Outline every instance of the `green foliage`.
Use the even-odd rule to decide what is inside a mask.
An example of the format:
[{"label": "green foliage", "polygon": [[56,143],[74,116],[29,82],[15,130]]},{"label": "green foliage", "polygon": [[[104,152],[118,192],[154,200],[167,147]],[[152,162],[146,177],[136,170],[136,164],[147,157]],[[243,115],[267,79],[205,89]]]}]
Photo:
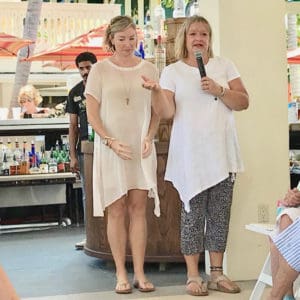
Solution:
[{"label": "green foliage", "polygon": [[[162,6],[164,6],[166,8],[174,8],[174,0],[162,0],[161,2]],[[185,3],[188,3],[189,1],[190,0],[185,0]]]},{"label": "green foliage", "polygon": [[169,8],[173,8],[174,6],[174,1],[172,0],[162,0],[161,3],[164,7]]}]

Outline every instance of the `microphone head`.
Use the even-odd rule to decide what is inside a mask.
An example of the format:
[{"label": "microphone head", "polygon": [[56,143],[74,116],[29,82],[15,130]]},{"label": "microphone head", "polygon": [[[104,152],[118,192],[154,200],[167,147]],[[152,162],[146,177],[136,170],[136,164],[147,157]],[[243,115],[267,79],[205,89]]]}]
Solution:
[{"label": "microphone head", "polygon": [[194,52],[196,59],[201,58],[202,58],[202,53],[198,50],[197,50]]}]

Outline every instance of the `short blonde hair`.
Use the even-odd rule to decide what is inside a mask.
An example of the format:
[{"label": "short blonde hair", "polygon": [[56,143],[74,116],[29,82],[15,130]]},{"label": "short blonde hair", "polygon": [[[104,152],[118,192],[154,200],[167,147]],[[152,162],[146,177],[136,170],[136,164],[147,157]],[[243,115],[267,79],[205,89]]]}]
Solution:
[{"label": "short blonde hair", "polygon": [[113,18],[112,18],[109,25],[107,27],[105,34],[104,44],[108,46],[109,50],[113,52],[115,51],[115,47],[112,43],[112,39],[113,39],[115,34],[119,32],[123,31],[130,27],[132,27],[135,31],[136,29],[136,25],[131,17],[127,16],[117,16]]},{"label": "short blonde hair", "polygon": [[40,95],[39,91],[32,85],[29,84],[24,86],[20,89],[18,96],[18,102],[20,106],[21,104],[23,96],[32,101],[33,101],[36,106],[37,106],[42,102],[42,98]]},{"label": "short blonde hair", "polygon": [[175,42],[175,55],[176,59],[180,59],[187,58],[188,54],[187,48],[186,45],[186,35],[190,27],[193,23],[199,22],[204,24],[207,28],[209,35],[208,57],[212,58],[214,55],[213,56],[212,41],[212,30],[210,25],[208,21],[204,17],[196,15],[195,15],[186,19],[184,23],[181,26],[177,34]]}]

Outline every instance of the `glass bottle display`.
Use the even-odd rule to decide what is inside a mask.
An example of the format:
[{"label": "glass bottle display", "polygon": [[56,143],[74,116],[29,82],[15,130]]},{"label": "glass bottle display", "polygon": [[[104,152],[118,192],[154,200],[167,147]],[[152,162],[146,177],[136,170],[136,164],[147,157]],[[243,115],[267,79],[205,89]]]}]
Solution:
[{"label": "glass bottle display", "polygon": [[184,0],[174,0],[174,7],[173,14],[173,18],[178,18],[185,17],[185,4]]},{"label": "glass bottle display", "polygon": [[166,65],[166,50],[162,43],[162,37],[159,35],[157,38],[157,45],[155,49],[155,64],[159,71],[159,73],[160,75],[163,69]]},{"label": "glass bottle display", "polygon": [[146,24],[144,28],[144,46],[145,58],[153,58],[154,56],[154,33],[153,28],[151,24],[150,13],[151,12],[147,11],[146,18]]},{"label": "glass bottle display", "polygon": [[162,7],[161,2],[160,0],[159,0],[157,5],[154,7],[153,18],[153,22],[154,36],[155,38],[159,36],[159,35],[164,36],[164,21],[166,17],[165,16],[165,9]]}]

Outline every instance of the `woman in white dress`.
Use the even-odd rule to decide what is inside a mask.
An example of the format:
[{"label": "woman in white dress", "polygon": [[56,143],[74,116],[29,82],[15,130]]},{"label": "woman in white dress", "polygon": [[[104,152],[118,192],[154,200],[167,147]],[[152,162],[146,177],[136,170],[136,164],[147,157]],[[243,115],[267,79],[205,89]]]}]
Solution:
[{"label": "woman in white dress", "polygon": [[[179,30],[175,42],[175,54],[179,61],[167,66],[162,72],[160,80],[160,85],[167,98],[154,102],[154,107],[162,118],[169,118],[174,117],[170,141],[165,179],[172,182],[179,194],[182,201],[181,224],[181,250],[184,255],[187,266],[187,282],[186,287],[187,293],[197,296],[208,295],[207,285],[200,276],[198,268],[199,256],[204,250],[208,250],[210,255],[211,274],[208,288],[229,293],[237,293],[241,290],[236,284],[223,274],[223,257],[226,247],[235,174],[243,170],[243,166],[238,143],[233,111],[239,111],[247,109],[249,102],[247,92],[236,67],[229,59],[213,56],[212,45],[212,31],[209,22],[201,16],[193,16],[186,19]],[[196,57],[196,51],[200,62],[202,58],[206,74],[199,74],[199,69]]]},{"label": "woman in white dress", "polygon": [[[105,42],[113,52],[112,56],[97,63],[93,66],[88,78],[85,91],[87,102],[87,110],[88,120],[95,131],[93,175],[93,202],[94,216],[102,216],[106,208],[108,217],[107,230],[108,239],[116,267],[117,284],[115,289],[116,293],[131,293],[132,289],[128,279],[125,263],[126,245],[128,239],[130,242],[134,268],[134,286],[142,292],[149,292],[155,289],[153,284],[146,277],[144,273],[144,260],[147,237],[146,212],[148,197],[154,198],[155,207],[154,212],[156,216],[160,216],[156,174],[156,154],[153,140],[159,124],[159,117],[153,112],[151,103],[153,96],[151,90],[143,87],[145,80],[158,80],[158,71],[154,65],[134,55],[137,44],[137,36],[136,27],[131,18],[126,16],[118,16],[112,19],[106,31]],[[127,213],[129,218],[129,226],[128,233],[125,224],[125,217]]]}]

